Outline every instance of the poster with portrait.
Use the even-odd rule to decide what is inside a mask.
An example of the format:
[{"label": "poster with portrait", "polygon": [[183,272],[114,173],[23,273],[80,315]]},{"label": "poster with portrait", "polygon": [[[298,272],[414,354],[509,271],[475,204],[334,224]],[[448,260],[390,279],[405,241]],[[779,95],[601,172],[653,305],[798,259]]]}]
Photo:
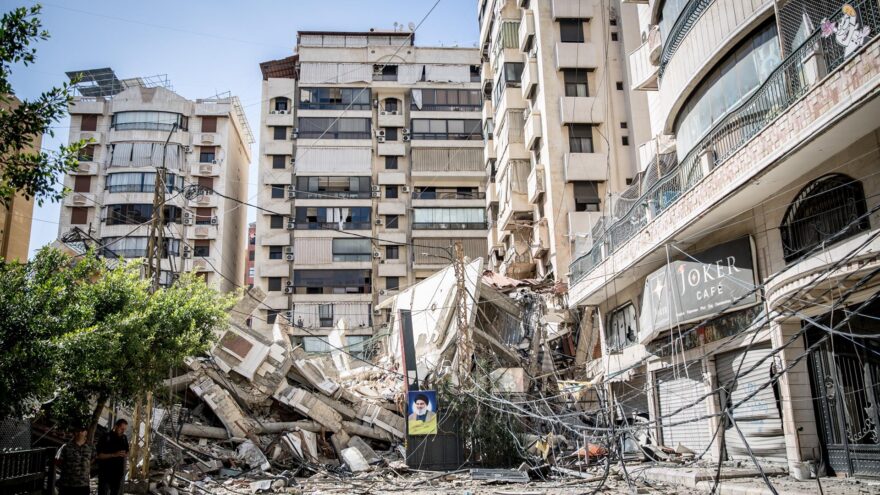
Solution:
[{"label": "poster with portrait", "polygon": [[428,435],[437,434],[438,410],[436,391],[408,391],[408,434],[413,436],[420,435]]}]

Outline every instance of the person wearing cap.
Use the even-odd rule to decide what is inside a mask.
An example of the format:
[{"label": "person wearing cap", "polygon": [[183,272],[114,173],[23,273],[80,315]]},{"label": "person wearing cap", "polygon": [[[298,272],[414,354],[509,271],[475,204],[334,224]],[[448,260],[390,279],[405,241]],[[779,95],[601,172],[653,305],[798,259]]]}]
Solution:
[{"label": "person wearing cap", "polygon": [[437,433],[437,422],[436,413],[429,409],[429,400],[426,394],[417,394],[413,403],[413,413],[409,415],[408,428],[409,435],[428,435]]},{"label": "person wearing cap", "polygon": [[96,457],[96,449],[87,439],[87,430],[82,428],[74,431],[73,439],[62,446],[56,458],[60,473],[58,484],[59,490],[59,495],[88,495],[90,491],[90,475],[91,465]]}]

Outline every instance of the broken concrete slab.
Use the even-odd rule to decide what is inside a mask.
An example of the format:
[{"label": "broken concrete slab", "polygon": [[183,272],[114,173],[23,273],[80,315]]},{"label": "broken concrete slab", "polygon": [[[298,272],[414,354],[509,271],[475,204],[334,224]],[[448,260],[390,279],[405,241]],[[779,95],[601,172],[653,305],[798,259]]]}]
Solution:
[{"label": "broken concrete slab", "polygon": [[238,404],[233,398],[229,392],[218,385],[210,377],[202,376],[196,381],[190,384],[190,388],[198,397],[202,399],[220,420],[231,437],[245,437],[254,427],[253,420],[246,416]]},{"label": "broken concrete slab", "polygon": [[303,389],[291,386],[288,384],[284,384],[279,387],[274,396],[278,401],[293,408],[299,412],[311,418],[331,431],[336,432],[342,430],[342,418],[339,413],[319,400],[316,395]]},{"label": "broken concrete slab", "polygon": [[354,473],[367,471],[371,468],[361,453],[357,448],[351,447],[342,450],[340,454],[342,460],[349,468]]},{"label": "broken concrete slab", "polygon": [[358,450],[368,464],[376,464],[381,462],[382,458],[378,456],[374,450],[361,438],[357,436],[351,436],[347,445]]}]

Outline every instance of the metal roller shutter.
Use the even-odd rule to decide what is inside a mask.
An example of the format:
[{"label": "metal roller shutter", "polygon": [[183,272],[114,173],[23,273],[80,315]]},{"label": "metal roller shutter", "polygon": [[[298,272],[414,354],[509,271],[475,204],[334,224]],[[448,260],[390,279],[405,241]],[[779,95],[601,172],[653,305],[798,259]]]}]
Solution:
[{"label": "metal roller shutter", "polygon": [[[731,411],[734,419],[748,441],[748,445],[756,457],[774,462],[786,462],[785,442],[780,414],[773,387],[769,386],[760,391],[742,405]],[[719,386],[724,386],[734,378],[738,369],[741,373],[731,390],[727,389],[730,395],[729,404],[739,403],[771,378],[770,370],[773,360],[769,356],[771,349],[765,345],[748,351],[740,350],[716,355],[716,374]],[[726,450],[729,458],[734,459],[750,460],[747,450],[736,430],[731,426],[725,432]],[[765,359],[751,373],[744,373],[762,359]]]},{"label": "metal roller shutter", "polygon": [[646,376],[636,374],[629,381],[613,383],[611,385],[615,397],[615,401],[621,408],[626,416],[630,418],[635,414],[641,414],[645,415],[649,414]]},{"label": "metal roller shutter", "polygon": [[[703,381],[701,363],[697,361],[684,366],[677,366],[667,370],[658,371],[655,376],[659,410],[661,415],[662,441],[665,446],[675,448],[680,444],[692,450],[697,455],[702,454],[710,445],[712,438],[711,426],[708,419],[695,419],[707,415],[707,398],[697,401],[709,391]],[[678,412],[680,408],[696,403],[695,405]]]}]

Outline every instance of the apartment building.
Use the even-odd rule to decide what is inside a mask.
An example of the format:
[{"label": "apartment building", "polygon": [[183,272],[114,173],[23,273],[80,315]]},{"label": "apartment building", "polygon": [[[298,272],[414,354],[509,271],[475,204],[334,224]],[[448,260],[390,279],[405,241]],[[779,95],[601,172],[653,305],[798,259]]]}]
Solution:
[{"label": "apartment building", "polygon": [[322,338],[338,325],[346,328],[348,344],[358,345],[388,318],[377,305],[450,262],[453,242],[461,240],[466,255],[475,259],[486,254],[486,225],[479,58],[478,49],[416,46],[412,32],[371,30],[366,32],[299,32],[295,55],[261,64],[263,79],[263,105],[261,119],[259,213],[256,234],[256,285],[269,295],[255,324],[271,325],[280,314],[297,326],[292,330],[308,351],[327,350]]},{"label": "apartment building", "polygon": [[253,137],[237,97],[231,96],[189,100],[171,91],[166,78],[119,79],[110,68],[68,73],[72,77],[82,73],[82,80],[76,87],[78,94],[68,109],[71,117],[69,141],[92,140],[81,154],[78,169],[65,177],[64,183],[72,192],[63,200],[60,217],[59,238],[76,228],[100,240],[104,256],[134,258],[145,257],[155,192],[156,169],[164,166],[166,170],[166,202],[164,207],[166,250],[162,263],[162,283],[170,283],[176,273],[193,271],[204,277],[207,283],[223,291],[230,291],[240,285],[245,260],[246,210],[238,201],[247,201],[247,181]]},{"label": "apartment building", "polygon": [[248,224],[248,229],[246,253],[245,271],[243,276],[244,283],[248,288],[253,287],[255,270],[256,248],[256,222],[252,222]]},{"label": "apartment building", "polygon": [[[7,260],[15,260],[23,262],[28,259],[30,234],[31,234],[34,200],[20,192],[17,193],[5,203],[0,203],[0,258]],[[32,137],[30,145],[24,152],[38,152],[41,146],[42,136],[38,135]],[[11,96],[11,102],[2,104],[7,108],[14,107],[20,103],[15,96]]]},{"label": "apartment building", "polygon": [[602,0],[482,0],[477,2],[482,52],[481,82],[484,95],[482,114],[486,137],[487,205],[491,225],[488,236],[490,268],[514,278],[535,278],[566,282],[573,254],[584,248],[587,234],[606,217],[612,194],[623,190],[637,175],[635,141],[649,138],[646,95],[630,92],[625,52],[638,46],[636,7]]},{"label": "apartment building", "polygon": [[880,229],[880,166],[880,4],[872,0],[837,3],[812,0],[649,1],[636,4],[644,43],[629,54],[632,89],[644,90],[649,101],[651,137],[639,145],[639,176],[614,205],[612,217],[591,232],[589,250],[571,263],[569,303],[583,311],[592,340],[585,365],[590,377],[602,376],[621,411],[656,421],[648,429],[659,444],[685,447],[713,458],[783,464],[793,469],[807,462],[827,466],[828,474],[877,476],[880,462],[876,400],[880,365],[872,338],[880,330],[877,275]]}]

